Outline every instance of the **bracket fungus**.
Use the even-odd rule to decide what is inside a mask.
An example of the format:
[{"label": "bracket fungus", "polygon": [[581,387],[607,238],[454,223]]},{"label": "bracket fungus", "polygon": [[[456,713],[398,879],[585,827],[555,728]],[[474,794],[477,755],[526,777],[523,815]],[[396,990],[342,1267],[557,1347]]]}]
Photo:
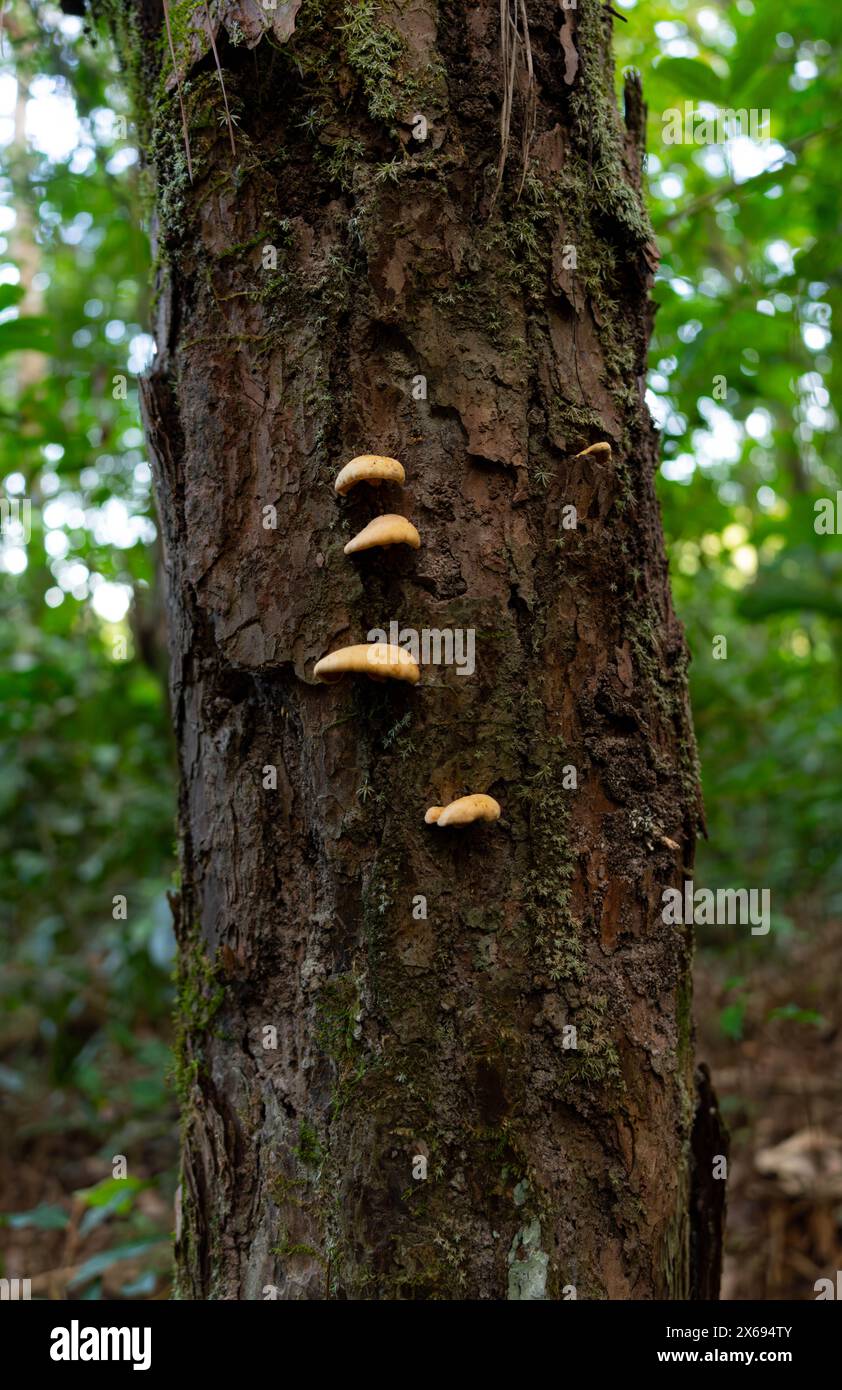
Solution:
[{"label": "bracket fungus", "polygon": [[375,680],[395,679],[417,685],[420,679],[420,669],[409,653],[402,648],[384,643],[367,643],[341,648],[318,661],[314,667],[313,676],[327,682],[335,682],[348,673],[363,674]]},{"label": "bracket fungus", "polygon": [[498,820],[501,814],[501,807],[495,799],[485,794],[472,794],[458,799],[450,803],[445,807],[434,806],[429,808],[425,816],[425,823],[436,824],[441,827],[466,825],[476,821],[492,822]]},{"label": "bracket fungus", "polygon": [[335,481],[335,491],[340,495],[345,495],[357,484],[365,482],[375,486],[385,483],[394,483],[403,484],[405,480],[405,470],[398,460],[388,457],[369,455],[363,455],[354,458],[341,469]]},{"label": "bracket fungus", "polygon": [[384,514],[375,518],[344,546],[344,551],[346,555],[377,547],[386,547],[398,544],[406,544],[417,550],[420,546],[420,536],[414,525],[404,517],[396,514]]},{"label": "bracket fungus", "polygon": [[573,457],[580,458],[588,456],[592,456],[599,459],[606,460],[612,456],[611,444],[606,441],[601,441],[588,446]]}]

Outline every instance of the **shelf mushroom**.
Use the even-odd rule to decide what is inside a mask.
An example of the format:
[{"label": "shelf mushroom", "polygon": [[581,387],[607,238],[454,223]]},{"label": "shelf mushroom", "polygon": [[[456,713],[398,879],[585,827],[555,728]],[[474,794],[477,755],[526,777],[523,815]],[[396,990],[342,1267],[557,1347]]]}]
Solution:
[{"label": "shelf mushroom", "polygon": [[501,807],[495,799],[485,794],[472,794],[458,799],[450,803],[446,807],[434,806],[429,808],[425,816],[425,822],[443,827],[453,826],[460,827],[476,821],[494,822],[501,816]]},{"label": "shelf mushroom", "polygon": [[593,456],[599,459],[606,460],[612,456],[611,444],[606,441],[601,441],[586,447],[573,457],[580,458],[588,456]]},{"label": "shelf mushroom", "polygon": [[420,669],[409,653],[402,648],[384,643],[367,643],[341,648],[318,661],[315,666],[313,674],[319,679],[328,682],[335,682],[348,673],[363,674],[374,680],[394,679],[415,684],[420,681]]},{"label": "shelf mushroom", "polygon": [[398,544],[406,544],[417,550],[420,546],[420,536],[415,526],[404,517],[396,514],[384,514],[375,518],[344,546],[344,551],[346,555],[377,547],[386,547]]},{"label": "shelf mushroom", "polygon": [[335,491],[340,495],[345,495],[358,484],[365,482],[375,486],[385,483],[403,484],[405,480],[405,470],[398,460],[388,457],[369,455],[362,455],[353,459],[341,469],[335,481]]}]

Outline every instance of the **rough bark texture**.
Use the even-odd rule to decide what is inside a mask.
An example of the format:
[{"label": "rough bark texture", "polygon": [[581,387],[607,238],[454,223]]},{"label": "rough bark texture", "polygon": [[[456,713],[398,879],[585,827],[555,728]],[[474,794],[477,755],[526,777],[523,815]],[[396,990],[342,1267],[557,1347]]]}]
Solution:
[{"label": "rough bark texture", "polygon": [[[568,11],[552,0],[522,5],[494,0],[303,0],[261,20],[256,4],[210,6],[238,154],[234,160],[202,3],[169,0],[195,179],[189,184],[174,73],[156,2],[127,11],[110,2],[145,110],[160,239],[159,358],[143,390],[169,578],[174,717],[181,758],[179,1077],[186,1106],[177,1257],[182,1298],[280,1299],[675,1298],[716,1295],[716,1274],[691,1269],[691,1246],[715,1261],[715,1234],[691,1241],[691,1137],[695,1105],[690,992],[691,930],[662,923],[660,894],[690,867],[700,811],[682,632],[672,612],[653,478],[658,445],[643,399],[654,252],[639,193],[644,114],[638,83],[627,80],[624,122],[614,100],[610,17],[595,0]],[[394,621],[403,627],[476,629],[476,674],[428,665],[418,688],[353,679],[329,688],[312,680],[315,660]],[[404,510],[420,529],[423,548],[343,556],[342,544],[379,510]],[[336,498],[331,485],[340,466],[363,451],[401,458],[407,487]],[[424,826],[424,810],[469,791],[487,791],[503,804],[502,822],[451,833]],[[500,194],[501,22],[514,73],[511,134]],[[611,441],[613,457],[573,455],[598,440]]]}]

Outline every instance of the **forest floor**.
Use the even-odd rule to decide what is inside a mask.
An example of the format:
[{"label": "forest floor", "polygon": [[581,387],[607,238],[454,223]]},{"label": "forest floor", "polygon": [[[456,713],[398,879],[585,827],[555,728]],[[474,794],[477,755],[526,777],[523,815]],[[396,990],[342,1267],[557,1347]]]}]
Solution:
[{"label": "forest floor", "polygon": [[[128,1299],[167,1298],[170,1288],[171,1238],[178,1141],[178,1117],[175,1099],[164,1090],[161,1061],[166,1052],[156,1032],[135,1040],[129,1052],[103,1030],[97,1058],[98,1087],[113,1098],[93,1100],[80,1089],[51,1082],[48,1063],[35,1042],[0,1051],[0,1276],[31,1279],[32,1299]],[[144,1044],[153,1055],[153,1064],[143,1060]],[[120,1156],[125,1160],[125,1178],[111,1176],[122,1171]],[[145,1088],[150,1088],[155,1102],[150,1105]]]},{"label": "forest floor", "polygon": [[[696,973],[697,1056],[708,1063],[731,1138],[723,1299],[814,1299],[816,1280],[842,1269],[842,1030],[839,1026],[840,979],[842,975],[842,921],[806,934],[745,976],[735,976],[733,960],[714,950],[699,951]],[[0,1136],[0,1208],[21,1216],[3,1218],[1,1275],[31,1278],[35,1298],[168,1298],[170,1291],[170,1235],[177,1152],[177,1119],[174,1101],[139,1126],[130,1106],[92,1112],[72,1091],[48,1085],[31,1057],[24,1089],[3,1087],[3,1078],[13,1074],[0,1056],[4,1119]],[[124,1204],[109,1180],[113,1155],[129,1152],[132,1192]],[[131,1095],[130,1059],[122,1057],[121,1091]]]},{"label": "forest floor", "polygon": [[726,1249],[721,1298],[806,1301],[816,1298],[815,1281],[842,1270],[842,1030],[839,1017],[842,970],[842,921],[814,930],[788,947],[785,960],[780,955],[735,982],[732,965],[720,953],[700,952],[694,977],[698,1059],[708,1062],[723,1116],[730,1131]]}]

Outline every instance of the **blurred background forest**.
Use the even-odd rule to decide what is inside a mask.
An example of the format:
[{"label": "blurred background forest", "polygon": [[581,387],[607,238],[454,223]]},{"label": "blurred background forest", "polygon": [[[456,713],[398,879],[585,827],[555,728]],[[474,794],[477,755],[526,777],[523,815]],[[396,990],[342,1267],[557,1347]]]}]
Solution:
[{"label": "blurred background forest", "polygon": [[[167,892],[174,882],[175,778],[167,711],[152,484],[138,419],[137,378],[151,359],[149,197],[124,84],[106,38],[50,3],[4,5],[0,85],[0,632],[0,1106],[0,1275],[33,1278],[33,1297],[167,1297],[178,1112],[168,1080],[173,948]],[[700,1057],[709,1061],[733,1139],[725,1297],[814,1298],[813,1281],[842,1266],[842,1045],[838,1025],[842,930],[842,738],[842,541],[815,531],[815,502],[842,489],[838,420],[840,365],[832,334],[840,313],[840,143],[842,9],[814,1],[614,0],[617,68],[639,67],[649,108],[650,207],[662,255],[648,399],[664,438],[659,483],[676,601],[693,650],[692,690],[710,837],[698,853],[696,885],[771,888],[773,928],[765,938],[738,928],[701,928],[696,1007]],[[742,135],[703,145],[665,143],[662,114],[690,102],[699,110],[769,108],[771,137],[758,143]],[[113,1178],[114,1156],[127,1156],[128,1178]],[[715,637],[727,638],[727,660],[714,659]]]}]

